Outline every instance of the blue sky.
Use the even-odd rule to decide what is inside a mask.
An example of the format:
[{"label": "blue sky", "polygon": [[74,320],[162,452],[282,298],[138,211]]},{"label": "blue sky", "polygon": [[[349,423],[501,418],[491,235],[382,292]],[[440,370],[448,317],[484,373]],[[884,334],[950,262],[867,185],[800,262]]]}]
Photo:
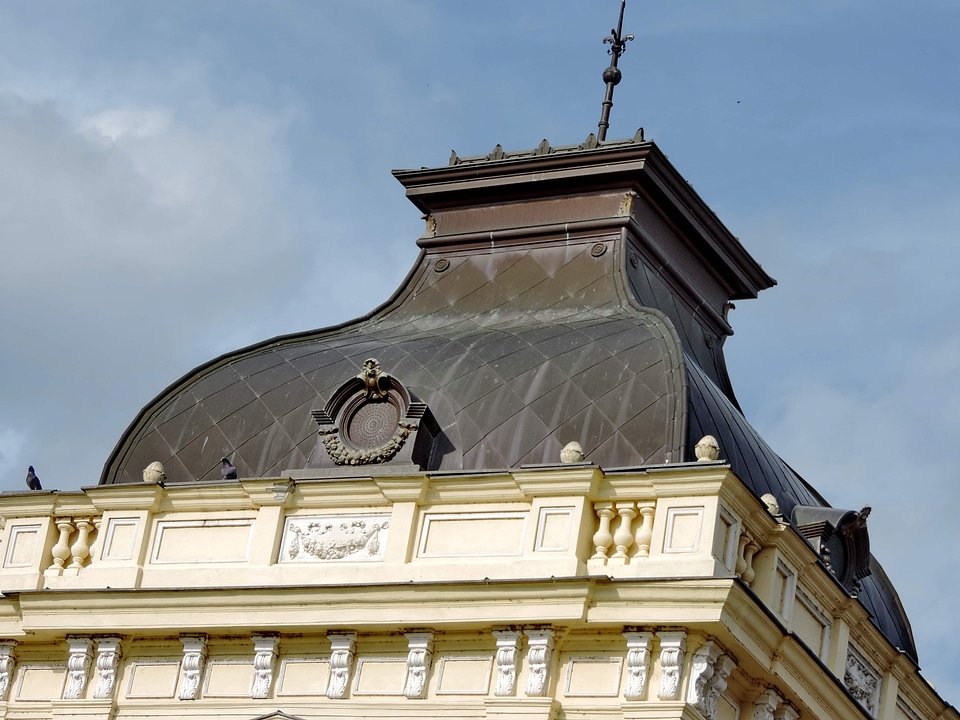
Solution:
[{"label": "blue sky", "polygon": [[[0,3],[0,373],[0,489],[22,489],[26,466],[33,463],[46,486],[69,490],[95,484],[107,455],[135,413],[174,379],[212,356],[273,335],[338,323],[366,312],[388,297],[414,260],[422,223],[389,170],[445,163],[452,148],[462,155],[535,147],[543,137],[555,144],[578,143],[597,127],[607,57],[600,41],[617,19],[617,0],[325,0],[321,2],[13,2]],[[924,673],[947,699],[960,699],[960,619],[953,609],[960,571],[955,513],[959,479],[951,438],[960,424],[960,243],[960,81],[960,5],[950,0],[676,0],[660,3],[630,1],[624,30],[636,35],[623,59],[609,138],[630,137],[641,125],[780,285],[732,312],[727,362],[747,416],[791,465],[838,507],[873,506],[871,540],[913,619]]]}]

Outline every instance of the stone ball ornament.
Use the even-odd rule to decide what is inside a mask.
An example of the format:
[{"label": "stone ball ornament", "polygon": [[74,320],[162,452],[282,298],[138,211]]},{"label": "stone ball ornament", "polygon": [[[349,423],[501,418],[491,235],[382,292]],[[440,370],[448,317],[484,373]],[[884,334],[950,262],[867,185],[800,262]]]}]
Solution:
[{"label": "stone ball ornament", "polygon": [[698,462],[712,462],[718,460],[719,456],[719,445],[715,437],[711,435],[705,435],[700,440],[695,447],[695,452]]},{"label": "stone ball ornament", "polygon": [[560,456],[561,462],[566,464],[583,462],[585,457],[582,447],[579,442],[573,441],[574,442],[567,443],[561,451]]},{"label": "stone ball ornament", "polygon": [[762,495],[760,499],[765,505],[768,512],[771,516],[777,517],[781,515],[780,507],[776,498],[773,494],[767,493]]},{"label": "stone ball ornament", "polygon": [[162,463],[158,461],[153,461],[143,469],[143,482],[150,484],[162,484],[166,479],[165,469]]}]

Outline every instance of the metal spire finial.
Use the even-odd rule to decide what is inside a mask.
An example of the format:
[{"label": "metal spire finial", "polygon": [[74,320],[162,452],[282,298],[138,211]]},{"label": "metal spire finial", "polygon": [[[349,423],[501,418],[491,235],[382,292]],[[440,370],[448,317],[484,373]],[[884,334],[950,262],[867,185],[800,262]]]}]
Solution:
[{"label": "metal spire finial", "polygon": [[635,39],[632,34],[622,36],[622,27],[626,0],[622,0],[617,28],[611,30],[611,35],[603,39],[604,44],[610,43],[611,47],[608,52],[612,57],[611,65],[603,72],[603,79],[606,84],[606,92],[602,107],[601,119],[598,125],[598,141],[605,140],[607,130],[609,126],[610,111],[613,105],[614,88],[620,82],[622,75],[617,66],[620,56],[625,52],[626,42]]}]

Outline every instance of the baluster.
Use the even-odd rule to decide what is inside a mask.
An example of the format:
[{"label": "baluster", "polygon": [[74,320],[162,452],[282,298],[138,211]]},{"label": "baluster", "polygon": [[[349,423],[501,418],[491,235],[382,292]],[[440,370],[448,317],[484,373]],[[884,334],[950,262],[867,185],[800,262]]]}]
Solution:
[{"label": "baluster", "polygon": [[614,535],[614,541],[616,545],[616,551],[612,558],[617,560],[624,564],[628,562],[628,551],[634,543],[634,533],[632,529],[632,521],[637,515],[633,502],[622,502],[616,504],[616,509],[620,517],[620,523],[619,527]]},{"label": "baluster", "polygon": [[89,536],[94,526],[90,518],[81,518],[76,520],[76,524],[78,529],[78,538],[70,549],[72,556],[72,562],[69,568],[80,570],[89,556]]},{"label": "baluster", "polygon": [[649,557],[653,531],[653,524],[655,508],[655,504],[639,504],[638,509],[642,517],[641,526],[638,532],[636,540],[638,547],[637,557]]},{"label": "baluster", "polygon": [[616,514],[613,508],[613,503],[607,502],[602,503],[595,503],[595,510],[599,517],[599,528],[593,537],[593,541],[596,551],[590,560],[600,560],[602,565],[606,563],[608,556],[608,550],[614,540],[613,536],[610,529],[612,520]]},{"label": "baluster", "polygon": [[745,549],[745,558],[746,568],[741,577],[747,585],[751,585],[756,575],[753,565],[753,559],[755,554],[760,550],[760,546],[751,540],[747,545]]},{"label": "baluster", "polygon": [[55,568],[62,571],[65,562],[70,556],[70,548],[69,539],[76,528],[71,520],[67,518],[63,518],[55,522],[60,533],[58,541],[51,550]]}]

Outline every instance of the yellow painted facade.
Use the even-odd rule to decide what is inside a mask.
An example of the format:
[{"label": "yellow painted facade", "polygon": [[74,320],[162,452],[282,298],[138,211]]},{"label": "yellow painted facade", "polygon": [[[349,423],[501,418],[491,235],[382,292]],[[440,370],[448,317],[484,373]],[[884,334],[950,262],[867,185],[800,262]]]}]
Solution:
[{"label": "yellow painted facade", "polygon": [[928,720],[958,718],[921,677],[915,665],[880,634],[861,605],[827,572],[806,540],[759,502],[724,463],[700,462],[607,473],[586,462],[479,475],[439,473],[325,476],[245,480],[216,483],[103,485],[76,492],[15,494],[0,499],[3,520],[0,575],[0,710],[3,718],[425,718],[705,718],[709,720],[828,719]]}]

